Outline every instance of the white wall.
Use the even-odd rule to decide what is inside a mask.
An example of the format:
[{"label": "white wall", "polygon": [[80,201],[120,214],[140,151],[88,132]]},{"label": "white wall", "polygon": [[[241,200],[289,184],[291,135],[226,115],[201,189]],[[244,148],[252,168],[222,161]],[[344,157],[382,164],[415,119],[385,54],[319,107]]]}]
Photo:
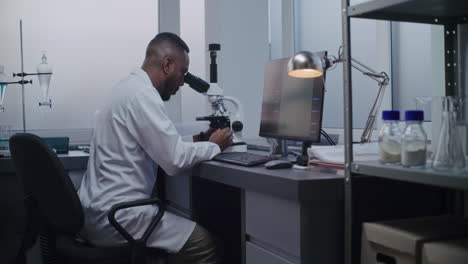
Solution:
[{"label": "white wall", "polygon": [[[180,36],[180,0],[163,0],[159,1],[158,12],[159,22],[158,24],[159,28],[159,32],[171,32],[176,34]],[[176,123],[180,123],[182,119],[181,98],[181,92],[176,93],[169,101],[164,102],[168,114],[172,121]]]},{"label": "white wall", "polygon": [[[268,58],[268,0],[253,1],[243,0],[234,1],[228,0],[205,0],[205,34],[206,42],[204,47],[205,53],[205,68],[209,67],[208,63],[209,55],[206,51],[208,43],[221,43],[221,50],[218,54],[218,80],[220,85],[224,90],[224,95],[235,97],[243,104],[244,116],[244,126],[243,135],[247,138],[258,137],[259,129],[261,100],[263,88],[264,66]],[[227,107],[232,109],[232,105],[226,104]],[[205,76],[208,81],[208,69]]]},{"label": "white wall", "polygon": [[[342,34],[341,1],[299,0],[295,2],[295,22],[296,51],[306,50],[311,51],[317,51],[328,50],[329,54],[337,56],[338,49],[342,44]],[[351,19],[351,36],[352,57],[357,59],[379,72],[385,70],[388,74],[390,69],[389,42],[389,29],[388,22],[381,22],[373,20]],[[326,78],[326,92],[324,101],[323,128],[343,128],[343,67],[340,63],[334,70],[328,70]],[[369,111],[377,93],[378,87],[376,82],[352,69],[353,91],[353,128],[363,128],[367,119]],[[353,1],[354,4],[363,1]]]},{"label": "white wall", "polygon": [[[5,65],[8,75],[20,71],[19,18],[23,20],[24,58],[25,72],[35,72],[36,66],[40,61],[41,50],[47,50],[50,64],[54,67],[50,88],[50,96],[52,100],[52,110],[37,106],[42,96],[37,78],[32,76],[33,85],[26,85],[26,113],[28,129],[62,129],[91,128],[93,124],[93,113],[101,106],[106,95],[115,83],[127,75],[132,68],[141,66],[144,56],[145,48],[150,39],[156,35],[158,27],[158,1],[150,0],[140,0],[137,5],[134,1],[118,0],[103,0],[99,1],[85,0],[78,1],[62,0],[16,0],[16,1],[0,1],[0,30],[1,34],[0,63]],[[12,124],[14,129],[22,129],[20,85],[10,85],[6,95],[6,111],[0,114],[0,123]]]},{"label": "white wall", "polygon": [[225,91],[225,95],[233,96],[243,103],[244,119],[244,128],[243,133],[246,138],[258,137],[260,121],[260,112],[264,81],[264,70],[265,64],[268,59],[268,0],[258,0],[254,1],[244,0],[230,1],[232,0],[223,0],[220,14],[222,30],[220,38],[221,47],[220,62],[220,83]]},{"label": "white wall", "polygon": [[269,60],[284,58],[294,55],[294,0],[269,0],[269,37],[270,53]]},{"label": "white wall", "polygon": [[[205,67],[205,60],[208,55],[208,47],[205,38],[205,0],[180,0],[180,14],[181,36],[191,49],[189,55],[190,59],[189,72],[206,80],[209,81],[209,78],[204,78],[206,72]],[[195,122],[196,117],[206,115],[208,112],[208,104],[206,96],[200,94],[192,89],[186,84],[181,90],[181,105],[182,117],[181,121],[185,123]]]},{"label": "white wall", "polygon": [[393,44],[394,54],[393,58],[394,100],[395,109],[402,111],[415,109],[415,105],[414,98],[418,96],[427,96],[444,95],[444,43],[443,26],[436,26],[424,24],[408,23],[394,23],[393,32]]}]

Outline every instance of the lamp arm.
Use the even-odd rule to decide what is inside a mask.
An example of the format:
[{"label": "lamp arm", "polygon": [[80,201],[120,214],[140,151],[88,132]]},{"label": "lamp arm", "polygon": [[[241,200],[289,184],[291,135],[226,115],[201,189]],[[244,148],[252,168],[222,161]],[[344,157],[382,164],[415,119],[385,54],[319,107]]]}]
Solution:
[{"label": "lamp arm", "polygon": [[[373,69],[356,59],[352,58],[351,59],[351,66],[363,74],[374,80],[380,84],[381,83],[385,83],[385,81],[388,85],[389,78],[388,75],[384,72],[379,73],[377,72]],[[327,70],[333,66],[337,63],[341,63],[345,60],[341,56],[338,58],[332,57],[328,57],[324,59],[324,64]]]},{"label": "lamp arm", "polygon": [[[372,135],[374,122],[377,115],[381,106],[385,90],[389,83],[389,79],[388,75],[384,72],[378,73],[373,69],[358,60],[351,58],[351,66],[363,74],[367,76],[377,82],[379,87],[379,90],[373,104],[368,116],[365,127],[361,136],[361,143],[366,143],[370,141]],[[327,58],[326,59],[329,64],[325,64],[327,69],[337,63],[343,62],[344,60],[342,55],[339,50],[339,56],[337,59],[333,57]]]},{"label": "lamp arm", "polygon": [[352,58],[351,66],[370,78],[374,80],[378,83],[379,90],[373,104],[368,116],[365,127],[361,136],[361,143],[365,143],[370,142],[376,117],[380,109],[385,91],[386,87],[388,86],[389,80],[388,75],[384,72],[379,73],[357,60]]},{"label": "lamp arm", "polygon": [[381,106],[386,87],[388,86],[388,83],[379,83],[379,90],[377,96],[371,109],[364,129],[361,135],[361,143],[365,143],[370,142],[373,130],[373,126],[377,115]]}]

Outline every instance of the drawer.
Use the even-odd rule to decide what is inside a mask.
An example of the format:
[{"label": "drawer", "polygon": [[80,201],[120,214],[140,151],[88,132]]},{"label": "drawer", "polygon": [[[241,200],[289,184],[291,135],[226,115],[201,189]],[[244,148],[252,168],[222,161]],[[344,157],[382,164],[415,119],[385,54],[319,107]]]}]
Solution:
[{"label": "drawer", "polygon": [[246,246],[246,264],[294,264],[294,263],[287,260],[253,244],[247,241]]},{"label": "drawer", "polygon": [[246,220],[246,233],[250,236],[274,247],[282,250],[294,256],[300,257],[301,234],[300,230],[301,226],[300,218],[301,219],[300,205],[292,201],[283,199],[255,192],[246,191],[245,196]]}]

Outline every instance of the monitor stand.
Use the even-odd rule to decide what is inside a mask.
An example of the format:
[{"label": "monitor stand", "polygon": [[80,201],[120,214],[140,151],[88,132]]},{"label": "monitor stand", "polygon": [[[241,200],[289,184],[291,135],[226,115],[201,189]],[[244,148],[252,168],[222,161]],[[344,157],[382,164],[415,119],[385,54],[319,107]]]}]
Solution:
[{"label": "monitor stand", "polygon": [[280,159],[287,160],[293,163],[296,163],[301,166],[307,166],[309,158],[308,159],[307,149],[312,146],[312,142],[308,141],[304,141],[302,142],[301,155],[299,156],[290,156],[289,154],[287,142],[286,140],[281,140],[281,155]]},{"label": "monitor stand", "polygon": [[308,141],[304,141],[302,144],[302,147],[301,156],[298,156],[296,160],[296,165],[303,166],[308,166],[309,162],[309,157],[307,151],[307,149],[311,147],[312,143],[313,142]]}]

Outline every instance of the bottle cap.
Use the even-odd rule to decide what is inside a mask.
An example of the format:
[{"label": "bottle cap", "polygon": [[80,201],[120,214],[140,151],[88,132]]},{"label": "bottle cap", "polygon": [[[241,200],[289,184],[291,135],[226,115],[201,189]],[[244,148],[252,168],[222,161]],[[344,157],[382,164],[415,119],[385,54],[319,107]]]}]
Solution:
[{"label": "bottle cap", "polygon": [[385,120],[400,120],[400,112],[395,110],[386,110],[382,112],[382,119]]},{"label": "bottle cap", "polygon": [[424,119],[424,112],[420,110],[409,110],[405,112],[405,120],[410,121],[423,121]]}]

